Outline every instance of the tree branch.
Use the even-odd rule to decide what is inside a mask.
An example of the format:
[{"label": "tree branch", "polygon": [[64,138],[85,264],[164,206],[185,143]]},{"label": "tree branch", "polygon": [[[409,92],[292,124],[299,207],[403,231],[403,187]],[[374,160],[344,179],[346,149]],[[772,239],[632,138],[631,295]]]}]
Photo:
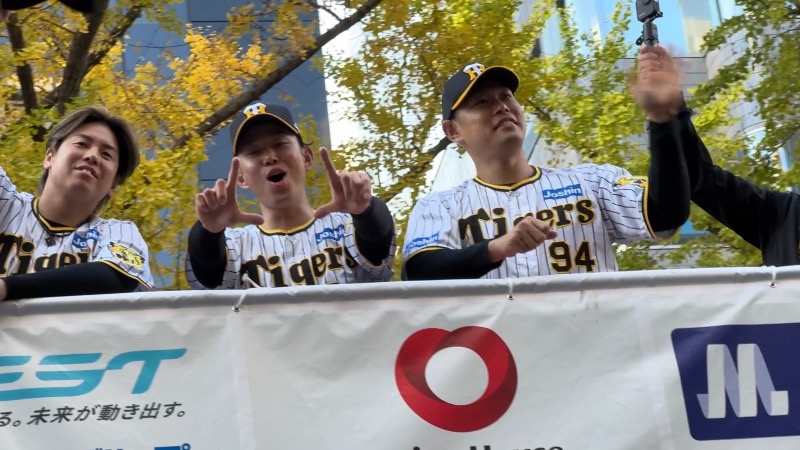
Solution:
[{"label": "tree branch", "polygon": [[312,45],[297,52],[292,56],[288,58],[276,69],[263,78],[257,80],[243,93],[233,98],[224,106],[216,111],[197,125],[190,134],[182,136],[175,141],[174,148],[184,147],[192,135],[205,136],[212,133],[224,122],[250,103],[258,99],[261,95],[274,86],[315,54],[325,45],[337,36],[357,23],[380,4],[384,0],[368,0],[352,14],[343,19],[336,25],[318,37]]},{"label": "tree branch", "polygon": [[[80,77],[81,80],[96,66],[101,63],[110,50],[115,46],[135,22],[141,15],[143,11],[142,6],[132,6],[126,13],[122,20],[116,27],[109,31],[108,37],[97,43],[95,50],[90,53],[86,59],[86,64]],[[53,106],[61,96],[66,87],[62,80],[62,83],[46,95],[42,102],[42,107],[49,108]],[[71,100],[70,97],[67,102]]]},{"label": "tree branch", "polygon": [[316,1],[312,0],[304,0],[304,4],[305,3],[315,8],[326,12],[336,19],[336,20],[340,22],[343,20],[329,8],[323,5],[318,4]]},{"label": "tree branch", "polygon": [[88,63],[87,54],[103,20],[103,18],[108,7],[109,0],[96,0],[97,11],[87,15],[88,21],[88,29],[86,33],[80,33],[76,35],[72,42],[66,63],[64,73],[55,105],[58,112],[63,115],[65,111],[65,105],[79,94],[81,83],[86,73]]},{"label": "tree branch", "polygon": [[382,190],[378,190],[376,196],[387,202],[391,201],[395,197],[400,194],[405,187],[416,184],[419,180],[424,179],[426,172],[431,169],[433,159],[442,151],[446,149],[451,142],[447,137],[443,137],[438,143],[429,149],[424,151],[424,154],[430,156],[424,161],[416,164],[410,167],[407,173],[400,177],[398,181],[391,186]]},{"label": "tree branch", "polygon": [[[27,62],[16,67],[17,76],[19,80],[22,98],[26,114],[31,114],[33,110],[37,109],[37,98],[33,79],[31,66]],[[17,13],[12,13],[8,16],[7,23],[10,43],[15,54],[24,50],[25,46],[24,37],[19,24]]]}]

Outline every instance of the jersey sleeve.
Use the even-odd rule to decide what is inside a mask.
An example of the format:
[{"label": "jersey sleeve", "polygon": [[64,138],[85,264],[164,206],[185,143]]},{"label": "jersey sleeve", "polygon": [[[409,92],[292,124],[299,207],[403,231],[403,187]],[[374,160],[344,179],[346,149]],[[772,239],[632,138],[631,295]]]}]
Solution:
[{"label": "jersey sleeve", "polygon": [[462,247],[458,229],[458,223],[453,217],[450,206],[440,195],[424,197],[414,206],[408,221],[403,249],[403,263],[407,262],[413,256],[422,252],[443,249],[458,249]]},{"label": "jersey sleeve", "polygon": [[18,192],[16,187],[11,181],[5,171],[0,166],[0,232],[6,231],[13,219],[23,212],[26,207],[34,200],[30,194]]},{"label": "jersey sleeve", "polygon": [[[221,284],[214,289],[236,289],[244,287],[240,280],[240,274],[242,266],[243,254],[243,242],[247,240],[245,228],[227,228],[224,230],[226,263]],[[186,258],[186,278],[191,288],[201,290],[209,289],[197,280],[193,272],[189,258]]]},{"label": "jersey sleeve", "polygon": [[149,265],[149,255],[147,246],[136,225],[128,221],[108,220],[99,230],[98,242],[95,248],[92,260],[101,262],[138,281],[140,285],[137,290],[151,290],[154,286],[154,282]]},{"label": "jersey sleeve", "polygon": [[347,251],[356,262],[369,276],[372,281],[390,281],[393,275],[393,267],[394,257],[396,253],[396,232],[393,234],[388,256],[378,265],[373,265],[368,259],[364,257],[358,246],[355,234],[355,228],[349,215],[341,215],[339,220],[345,222],[344,231],[345,229],[344,241]]},{"label": "jersey sleeve", "polygon": [[633,176],[625,169],[615,166],[607,165],[586,165],[589,169],[585,171],[587,179],[595,193],[602,216],[605,228],[613,242],[630,243],[645,239],[652,240],[668,237],[672,235],[671,231],[660,233],[654,233],[647,219],[647,177],[639,176]]}]

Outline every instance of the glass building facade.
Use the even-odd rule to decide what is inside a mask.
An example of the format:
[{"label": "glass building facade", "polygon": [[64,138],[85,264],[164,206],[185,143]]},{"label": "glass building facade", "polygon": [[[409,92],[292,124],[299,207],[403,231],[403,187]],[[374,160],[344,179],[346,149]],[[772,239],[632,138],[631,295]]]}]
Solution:
[{"label": "glass building facade", "polygon": [[[660,42],[671,47],[677,56],[700,56],[704,35],[723,20],[742,12],[733,0],[660,0],[660,7],[664,15],[655,22],[658,28]],[[632,44],[631,51],[635,49],[635,43],[642,31],[642,25],[636,18],[634,0],[568,0],[558,1],[553,3],[562,4],[569,9],[580,32],[590,34],[602,40],[611,32],[612,26],[611,18],[617,4],[621,3],[628,10],[629,24],[626,34],[627,41]],[[543,54],[551,55],[558,54],[563,44],[558,27],[559,17],[555,16],[549,22],[543,34],[540,44]],[[536,0],[524,0],[518,16],[521,21],[527,18],[525,11],[530,12]]]}]

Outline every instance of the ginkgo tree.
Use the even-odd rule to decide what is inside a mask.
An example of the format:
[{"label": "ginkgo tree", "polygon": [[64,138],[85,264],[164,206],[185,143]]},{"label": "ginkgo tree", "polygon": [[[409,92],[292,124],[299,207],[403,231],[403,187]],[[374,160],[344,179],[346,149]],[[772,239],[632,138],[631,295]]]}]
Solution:
[{"label": "ginkgo tree", "polygon": [[[324,45],[371,13],[383,0],[339,1],[286,0],[281,2],[253,2],[229,11],[225,27],[212,31],[179,22],[173,8],[181,0],[97,0],[99,11],[85,15],[53,2],[11,13],[0,27],[0,151],[0,164],[20,190],[35,192],[44,152],[44,142],[49,126],[74,107],[90,104],[101,105],[132,123],[139,136],[144,159],[137,173],[116,193],[103,215],[136,221],[153,254],[172,255],[172,261],[153,265],[154,274],[171,282],[172,287],[182,284],[180,257],[185,246],[183,235],[194,220],[193,199],[198,187],[196,166],[205,159],[206,141],[240,109],[255,100],[305,62],[314,59]],[[180,58],[166,49],[154,60],[139,62],[123,71],[126,36],[136,22],[145,19],[182,38],[188,49],[188,56]],[[321,13],[329,15],[331,26],[322,30],[317,19]]]}]

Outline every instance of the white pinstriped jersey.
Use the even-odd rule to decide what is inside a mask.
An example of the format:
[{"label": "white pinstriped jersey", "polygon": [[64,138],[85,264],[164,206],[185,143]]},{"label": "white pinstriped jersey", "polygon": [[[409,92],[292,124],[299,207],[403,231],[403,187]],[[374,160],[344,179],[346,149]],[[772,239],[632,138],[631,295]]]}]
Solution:
[{"label": "white pinstriped jersey", "polygon": [[53,225],[38,213],[37,200],[29,193],[18,192],[3,169],[0,167],[0,277],[41,271],[81,263],[100,261],[139,282],[138,290],[150,290],[153,286],[153,279],[149,267],[147,246],[133,222],[101,218],[94,216],[87,222],[76,228]]},{"label": "white pinstriped jersey", "polygon": [[467,181],[453,189],[428,195],[416,204],[409,219],[403,252],[404,262],[421,252],[442,249],[459,249],[506,234],[522,218],[532,215],[548,223],[559,235],[531,251],[506,258],[498,268],[487,273],[483,278],[511,278],[564,273],[578,273],[602,271],[614,271],[618,269],[612,244],[650,239],[654,237],[646,218],[646,178],[631,176],[626,170],[610,165],[585,164],[566,169],[534,168],[534,175],[511,186],[490,185],[477,178]]},{"label": "white pinstriped jersey", "polygon": [[[230,289],[251,287],[242,278],[245,273],[258,285],[264,287],[282,287],[298,285],[337,284],[388,281],[393,275],[392,264],[396,248],[395,237],[393,237],[388,257],[377,266],[370,263],[361,253],[357,247],[351,215],[342,213],[332,213],[320,219],[313,219],[301,226],[290,230],[267,230],[253,224],[240,228],[226,228],[225,233],[227,263],[222,282],[218,288]],[[206,289],[193,274],[190,261],[186,257],[187,279],[193,288]]]}]

